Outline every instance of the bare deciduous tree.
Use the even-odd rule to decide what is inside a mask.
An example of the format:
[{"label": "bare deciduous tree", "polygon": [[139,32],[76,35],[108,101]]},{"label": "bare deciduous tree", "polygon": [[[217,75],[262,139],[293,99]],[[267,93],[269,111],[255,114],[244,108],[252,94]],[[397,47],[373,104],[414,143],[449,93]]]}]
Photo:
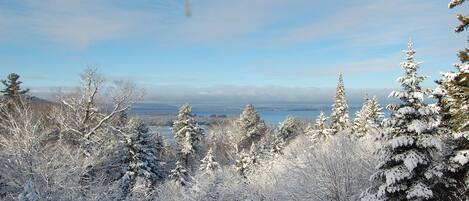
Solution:
[{"label": "bare deciduous tree", "polygon": [[[53,116],[62,131],[61,137],[70,138],[88,143],[91,139],[92,135],[105,126],[112,118],[129,109],[135,103],[143,98],[143,92],[137,92],[133,83],[122,81],[114,81],[110,87],[107,87],[103,77],[97,73],[97,69],[87,68],[81,76],[82,86],[77,89],[73,92],[68,94],[59,96],[59,106],[55,108]],[[73,136],[63,136],[64,134]]]}]

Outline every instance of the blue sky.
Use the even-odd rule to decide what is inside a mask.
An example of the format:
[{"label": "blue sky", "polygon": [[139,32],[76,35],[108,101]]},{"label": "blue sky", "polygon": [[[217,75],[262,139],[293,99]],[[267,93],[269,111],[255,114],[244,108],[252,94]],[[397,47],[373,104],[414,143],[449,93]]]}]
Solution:
[{"label": "blue sky", "polygon": [[344,72],[346,88],[376,90],[397,87],[396,78],[402,73],[399,64],[403,58],[402,50],[410,38],[414,41],[418,60],[424,61],[421,72],[431,76],[426,85],[433,86],[431,80],[437,79],[440,72],[451,70],[453,63],[457,62],[455,53],[465,45],[465,34],[456,34],[452,31],[457,22],[454,14],[468,10],[465,6],[454,10],[447,9],[447,0],[395,0],[391,1],[363,0],[350,1],[278,0],[192,0],[192,17],[184,17],[184,0],[137,0],[133,1],[117,0],[48,0],[36,1],[32,0],[0,1],[0,76],[4,77],[12,71],[21,74],[25,84],[35,92],[78,85],[80,71],[89,66],[95,66],[109,79],[130,79],[146,90],[149,98],[209,96],[217,97],[232,95],[252,97],[260,95],[299,99],[317,89],[330,89],[335,87],[338,72]]}]

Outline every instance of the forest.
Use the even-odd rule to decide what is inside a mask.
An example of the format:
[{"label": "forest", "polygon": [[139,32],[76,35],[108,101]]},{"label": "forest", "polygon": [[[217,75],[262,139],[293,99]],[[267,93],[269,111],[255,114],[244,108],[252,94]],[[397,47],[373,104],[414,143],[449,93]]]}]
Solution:
[{"label": "forest", "polygon": [[[71,91],[58,92],[56,100],[43,100],[35,97],[23,86],[20,75],[11,72],[2,82],[0,108],[0,200],[40,201],[119,200],[205,201],[214,200],[285,200],[340,201],[435,200],[468,201],[469,195],[469,49],[463,49],[457,55],[460,61],[437,79],[435,88],[425,88],[421,83],[428,78],[418,70],[425,67],[419,60],[413,42],[409,42],[402,55],[401,76],[397,78],[396,89],[389,94],[392,104],[382,105],[376,96],[364,97],[362,108],[355,114],[349,114],[344,74],[339,74],[330,117],[322,113],[312,122],[290,116],[277,126],[271,126],[265,123],[252,104],[248,104],[238,117],[219,119],[210,123],[206,129],[202,128],[189,103],[182,105],[170,128],[175,139],[169,139],[149,127],[149,123],[128,112],[136,103],[143,100],[145,94],[136,84],[126,81],[109,81],[95,68],[87,68],[80,76],[81,83]],[[469,16],[458,15],[459,25],[454,31],[463,34],[469,26]],[[465,0],[451,0],[449,9],[465,4]]]}]

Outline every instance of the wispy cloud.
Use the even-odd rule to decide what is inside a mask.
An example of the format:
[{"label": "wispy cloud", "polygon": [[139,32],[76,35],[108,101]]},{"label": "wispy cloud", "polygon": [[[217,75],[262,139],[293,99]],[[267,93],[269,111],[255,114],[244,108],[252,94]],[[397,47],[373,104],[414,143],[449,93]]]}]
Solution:
[{"label": "wispy cloud", "polygon": [[74,48],[83,48],[94,44],[98,42],[120,38],[126,36],[135,32],[143,26],[147,15],[145,11],[127,9],[115,6],[107,1],[100,0],[92,1],[80,1],[76,0],[66,1],[53,0],[35,1],[24,0],[15,3],[11,3],[9,11],[5,6],[0,8],[6,23],[0,24],[1,30],[12,30],[9,34],[19,34],[30,33],[35,34],[45,41],[54,42]]},{"label": "wispy cloud", "polygon": [[[399,64],[402,58],[402,52],[398,50],[398,52],[378,58],[372,58],[354,61],[340,61],[333,64],[322,65],[320,64],[302,64],[298,66],[288,66],[287,62],[274,60],[269,62],[265,62],[252,69],[252,72],[260,75],[267,76],[304,77],[336,76],[340,73],[343,73],[347,75],[364,74],[378,72],[396,71],[399,67]],[[252,64],[256,66],[260,64]]]},{"label": "wispy cloud", "polygon": [[[194,2],[194,15],[190,18],[183,17],[183,1],[152,1],[140,0],[127,3],[121,1],[91,0],[80,1],[76,0],[63,1],[55,0],[34,1],[30,0],[23,0],[16,3],[0,3],[0,34],[9,33],[10,37],[20,33],[30,32],[39,36],[46,41],[50,41],[77,48],[84,48],[100,42],[121,39],[144,39],[163,43],[169,41],[180,43],[210,43],[223,42],[227,44],[243,41],[246,43],[253,40],[267,44],[278,44],[291,45],[308,42],[316,42],[333,38],[343,46],[362,47],[367,45],[380,46],[394,44],[402,39],[418,35],[430,35],[443,24],[449,24],[453,18],[445,12],[446,8],[445,3],[428,4],[421,1],[372,1],[364,0],[351,2],[335,1],[329,3],[300,0],[229,0],[225,1],[207,0]],[[254,37],[259,33],[264,37]],[[295,22],[290,24],[285,22]]]}]

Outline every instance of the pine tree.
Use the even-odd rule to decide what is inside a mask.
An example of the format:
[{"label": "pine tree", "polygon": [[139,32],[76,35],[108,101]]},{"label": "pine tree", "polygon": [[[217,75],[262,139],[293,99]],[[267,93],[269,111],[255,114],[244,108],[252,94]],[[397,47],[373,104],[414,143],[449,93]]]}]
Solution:
[{"label": "pine tree", "polygon": [[[445,157],[445,161],[448,165],[445,175],[452,182],[448,189],[444,189],[450,192],[449,195],[455,195],[461,197],[469,197],[469,123],[468,119],[469,111],[469,55],[469,49],[465,48],[459,52],[458,56],[461,63],[454,65],[457,71],[444,73],[441,79],[437,81],[438,86],[433,94],[438,100],[438,104],[442,118],[440,126],[442,130],[447,131],[443,134],[450,133],[452,134],[446,137],[446,143],[449,145],[450,151]],[[469,16],[458,15],[458,19],[461,24],[454,30],[457,32],[463,32],[469,25]],[[448,6],[451,9],[464,3],[466,0],[452,0]]]},{"label": "pine tree", "polygon": [[468,63],[464,64],[459,64],[455,65],[456,69],[456,72],[449,72],[443,74],[443,78],[437,81],[439,85],[435,91],[434,95],[439,99],[439,106],[441,107],[443,116],[443,121],[446,122],[448,127],[455,131],[460,131],[469,130],[469,123],[467,120],[469,113],[469,64]]},{"label": "pine tree", "polygon": [[40,200],[38,195],[34,188],[34,187],[33,183],[31,179],[28,179],[24,185],[24,187],[23,191],[19,194],[18,199],[20,201],[38,201]]},{"label": "pine tree", "polygon": [[209,174],[218,169],[219,168],[219,164],[215,161],[213,154],[213,152],[212,148],[210,148],[205,157],[201,160],[201,164],[199,170],[207,174]]},{"label": "pine tree", "polygon": [[369,101],[368,106],[369,114],[369,118],[368,118],[370,126],[373,128],[379,128],[384,117],[384,114],[383,109],[380,105],[376,96],[373,96]]},{"label": "pine tree", "polygon": [[121,185],[124,189],[125,195],[131,191],[145,191],[156,183],[161,178],[158,155],[162,148],[161,144],[154,141],[148,127],[139,119],[131,119],[126,128],[126,145],[129,152],[129,160],[127,170],[121,180]]},{"label": "pine tree", "polygon": [[327,122],[327,118],[321,110],[320,114],[316,120],[314,125],[309,125],[306,133],[309,137],[312,143],[316,143],[326,138],[330,135],[332,134],[332,130],[328,127]]},{"label": "pine tree", "polygon": [[245,108],[243,112],[241,113],[240,118],[236,121],[236,125],[237,125],[240,131],[241,137],[240,142],[238,146],[238,150],[244,150],[249,148],[252,143],[256,143],[261,140],[261,139],[265,134],[267,130],[267,126],[266,125],[259,115],[255,110],[254,105],[248,104]]},{"label": "pine tree", "polygon": [[191,177],[189,174],[187,169],[182,165],[180,161],[178,161],[177,160],[175,169],[171,170],[171,173],[169,177],[172,180],[183,186],[189,186],[191,183],[192,178]]},{"label": "pine tree", "polygon": [[275,155],[278,155],[283,153],[283,149],[289,142],[292,139],[298,134],[299,134],[301,130],[295,118],[291,116],[288,116],[284,121],[279,124],[279,126],[276,131],[276,134],[272,143],[270,152]]},{"label": "pine tree", "polygon": [[290,116],[288,116],[284,121],[280,123],[278,130],[277,137],[281,139],[282,141],[287,142],[289,141],[299,133],[300,129],[296,119],[294,117]]},{"label": "pine tree", "polygon": [[192,113],[192,109],[190,105],[184,104],[180,109],[178,116],[173,125],[172,130],[175,135],[177,141],[179,146],[179,153],[184,162],[186,166],[191,166],[189,159],[194,156],[194,154],[198,151],[197,148],[198,144],[202,139],[204,135],[204,131],[198,124],[193,114]]},{"label": "pine tree", "polygon": [[335,133],[336,133],[348,127],[349,121],[348,107],[345,94],[345,91],[342,74],[339,74],[339,80],[337,86],[335,100],[332,111],[331,117],[332,125],[332,130],[333,128]]},{"label": "pine tree", "polygon": [[313,143],[316,143],[327,138],[327,137],[333,133],[332,128],[331,130],[327,124],[327,119],[326,114],[325,116],[323,112],[321,112],[316,120],[316,124],[315,122],[314,127],[315,130],[313,134],[310,138]]},{"label": "pine tree", "polygon": [[360,111],[357,111],[356,116],[354,120],[352,128],[353,132],[358,136],[356,137],[362,137],[371,131],[371,130],[379,128],[381,121],[384,116],[384,115],[376,97],[375,96],[371,98],[373,99],[368,99],[368,97],[365,97],[363,105]]},{"label": "pine tree", "polygon": [[368,133],[369,127],[368,120],[370,112],[369,109],[369,101],[368,96],[365,96],[361,110],[356,112],[355,118],[353,122],[352,129],[356,136],[358,137],[362,137]]},{"label": "pine tree", "polygon": [[23,83],[19,80],[20,76],[18,74],[12,73],[8,75],[7,80],[3,80],[1,81],[2,83],[5,87],[5,89],[0,91],[3,94],[4,98],[8,100],[17,102],[22,95],[24,95],[29,92],[29,89],[25,89],[23,90],[20,85]]},{"label": "pine tree", "polygon": [[424,96],[429,92],[421,88],[420,83],[427,77],[418,75],[417,72],[420,63],[414,60],[415,53],[412,42],[409,42],[408,49],[406,52],[407,59],[401,65],[405,72],[404,76],[400,77],[398,81],[401,85],[403,91],[394,91],[389,95],[398,99],[402,102],[397,105],[389,105],[388,107],[392,112],[391,116],[385,123],[391,130],[384,142],[383,146],[379,150],[379,163],[377,167],[377,171],[371,178],[377,185],[370,188],[361,200],[438,200],[437,195],[432,188],[441,173],[438,170],[432,154],[437,154],[441,149],[441,145],[436,135],[438,132],[438,109],[433,105],[427,105],[424,101]]},{"label": "pine tree", "polygon": [[[455,32],[459,33],[460,32],[464,32],[462,31],[468,30],[469,24],[469,16],[465,15],[458,14],[457,17],[460,23],[455,29]],[[469,61],[469,49],[467,48],[463,49],[465,50],[460,50],[458,54],[458,56],[461,62],[464,63],[465,63]],[[462,5],[465,1],[466,0],[452,0],[448,5],[449,9],[453,9],[454,7]]]},{"label": "pine tree", "polygon": [[241,152],[237,161],[236,159],[236,169],[240,175],[244,177],[245,178],[247,178],[249,174],[251,174],[254,170],[258,162],[258,159],[256,155],[252,152],[251,153]]}]

